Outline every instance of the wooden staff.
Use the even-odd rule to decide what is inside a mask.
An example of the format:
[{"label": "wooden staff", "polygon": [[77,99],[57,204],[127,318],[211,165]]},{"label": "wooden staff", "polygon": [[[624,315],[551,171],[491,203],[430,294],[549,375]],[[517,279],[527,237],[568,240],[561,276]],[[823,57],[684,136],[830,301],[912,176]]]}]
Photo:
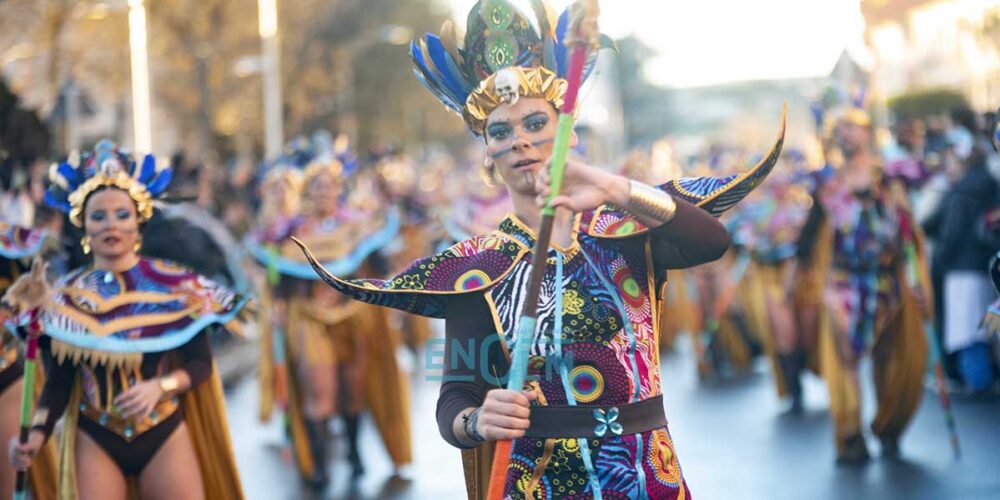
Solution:
[{"label": "wooden staff", "polygon": [[[528,356],[538,317],[539,296],[546,269],[548,248],[550,244],[555,211],[551,201],[560,194],[564,172],[566,167],[570,140],[573,130],[578,97],[588,53],[598,40],[597,18],[599,14],[598,0],[578,0],[572,11],[573,20],[566,41],[571,56],[567,77],[567,89],[563,105],[560,110],[550,169],[550,193],[542,210],[542,218],[534,247],[526,297],[518,324],[518,333],[507,384],[507,390],[518,391],[523,389],[527,371]],[[512,440],[497,441],[487,498],[498,500],[502,497],[507,470],[512,450]]]},{"label": "wooden staff", "polygon": [[[40,327],[38,317],[38,310],[36,309],[29,314],[29,320],[27,328],[27,335],[20,412],[19,444],[23,445],[28,443],[34,399],[34,391],[38,345]],[[27,471],[17,471],[15,481],[14,500],[25,500],[27,496]]]},{"label": "wooden staff", "polygon": [[[47,265],[37,257],[33,263],[29,274],[22,276],[8,289],[1,302],[12,310],[21,315],[18,323],[26,326],[17,330],[26,331],[25,337],[26,347],[20,413],[19,443],[23,445],[28,443],[34,399],[34,391],[39,337],[41,332],[40,313],[47,303],[51,292],[45,279]],[[27,471],[17,471],[13,499],[18,500],[25,500],[27,496]]]}]

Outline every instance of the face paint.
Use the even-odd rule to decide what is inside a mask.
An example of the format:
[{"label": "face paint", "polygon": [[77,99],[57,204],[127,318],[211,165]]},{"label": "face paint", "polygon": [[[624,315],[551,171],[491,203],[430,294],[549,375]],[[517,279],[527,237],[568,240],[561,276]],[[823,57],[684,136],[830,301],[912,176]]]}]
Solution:
[{"label": "face paint", "polygon": [[[494,160],[505,156],[509,154],[515,150],[513,146],[505,150],[500,151],[494,154],[490,155]],[[531,146],[536,147],[553,142],[555,138],[548,138],[550,139],[545,139],[531,143]]]}]

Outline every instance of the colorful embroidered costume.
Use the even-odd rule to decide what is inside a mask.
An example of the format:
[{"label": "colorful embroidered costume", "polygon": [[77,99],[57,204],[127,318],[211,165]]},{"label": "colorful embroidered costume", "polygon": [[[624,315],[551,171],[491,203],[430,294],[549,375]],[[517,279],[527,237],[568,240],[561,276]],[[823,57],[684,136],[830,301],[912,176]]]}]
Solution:
[{"label": "colorful embroidered costume", "polygon": [[[205,278],[167,261],[139,258],[135,266],[118,273],[90,267],[80,268],[59,279],[37,312],[42,336],[40,343],[47,376],[31,427],[50,437],[57,420],[64,419],[59,446],[60,466],[57,484],[59,498],[76,498],[76,443],[79,431],[87,434],[113,460],[125,477],[134,479],[182,423],[187,427],[199,464],[206,498],[242,498],[242,491],[229,437],[221,384],[213,364],[207,333],[220,326],[239,334],[238,316],[248,301]],[[80,226],[88,195],[104,188],[121,189],[135,202],[140,224],[152,216],[152,199],[163,192],[170,180],[170,169],[157,169],[150,155],[138,166],[128,154],[105,141],[99,144],[95,153],[84,155],[79,166],[63,163],[52,170],[47,202],[71,214],[71,220]],[[123,417],[113,399],[135,385],[169,374],[175,370],[185,370],[191,381],[190,390],[161,400],[147,417]],[[25,304],[28,293],[13,298]]]},{"label": "colorful embroidered costume", "polygon": [[[348,401],[338,412],[345,418],[349,441],[356,443],[360,406],[369,409],[394,465],[402,466],[413,462],[409,416],[409,385],[396,363],[395,348],[399,342],[383,311],[377,308],[347,301],[321,284],[311,266],[288,238],[294,236],[314,245],[322,262],[344,274],[369,271],[378,251],[393,241],[399,233],[400,217],[396,210],[374,210],[356,203],[339,201],[335,216],[320,219],[301,209],[290,216],[263,219],[269,225],[260,227],[248,241],[249,251],[267,271],[269,279],[263,293],[275,318],[262,319],[261,384],[262,419],[269,418],[275,394],[285,394],[290,434],[297,467],[301,475],[318,488],[326,484],[327,418],[309,418],[304,410],[309,398],[303,370],[313,366],[333,367],[342,377],[348,368],[360,380],[341,380],[335,398]],[[354,171],[358,162],[347,151],[325,158],[320,147],[298,155],[306,173],[293,183],[300,190],[293,195],[301,198],[301,192],[319,172],[335,170],[335,179]],[[351,450],[351,459],[356,467],[361,465],[357,450]],[[292,175],[292,161],[287,160],[284,175]],[[281,365],[287,366],[287,378],[279,372]],[[390,338],[390,342],[374,342],[375,338]],[[303,208],[309,208],[309,200],[302,199]]]},{"label": "colorful embroidered costume", "polygon": [[848,447],[857,447],[861,435],[860,394],[855,370],[859,360],[864,354],[872,353],[878,400],[878,411],[872,424],[872,431],[885,441],[896,442],[916,410],[923,392],[923,372],[927,354],[927,345],[923,330],[924,315],[918,306],[912,290],[921,289],[925,297],[931,297],[923,264],[917,276],[908,277],[909,259],[922,260],[922,239],[904,196],[894,195],[890,183],[876,183],[865,191],[851,191],[835,176],[819,189],[805,233],[812,235],[804,239],[803,265],[812,276],[802,282],[813,285],[807,302],[819,305],[818,341],[821,369],[830,393],[830,410],[834,420],[838,452],[843,453]]},{"label": "colorful embroidered costume", "polygon": [[[659,279],[668,267],[684,267],[705,258],[704,254],[686,261],[687,250],[715,242],[699,241],[697,227],[670,227],[649,231],[623,211],[607,207],[578,216],[575,242],[569,249],[550,251],[551,264],[543,290],[543,316],[532,344],[534,375],[544,375],[539,383],[545,405],[616,405],[659,399],[660,375],[655,312]],[[505,355],[514,341],[514,323],[521,306],[534,233],[510,215],[495,232],[460,242],[444,252],[419,261],[391,280],[341,280],[327,271],[317,259],[309,259],[326,283],[358,300],[427,316],[445,318],[450,341],[444,358],[449,359],[457,345],[478,357],[481,349],[489,358],[472,364],[484,370],[460,369],[445,375],[474,380],[471,387],[447,381],[441,390],[469,396],[439,402],[439,423],[449,425],[459,409],[480,404],[484,387],[496,387],[508,368]],[[509,468],[508,494],[521,498],[533,475],[537,475],[536,485],[550,498],[586,494],[589,480],[595,480],[611,497],[644,490],[653,498],[687,498],[687,494],[666,426],[631,436],[617,436],[612,430],[591,437],[583,448],[577,439],[552,440],[524,438],[515,442],[516,461]],[[768,173],[780,149],[780,140],[767,158],[747,174],[726,179],[704,178],[672,182],[662,187],[679,199],[699,203],[708,213],[717,215],[740,199]],[[481,466],[469,464],[490,461],[489,446],[482,446],[467,457],[470,494],[483,483],[472,479]],[[574,362],[555,365],[559,371],[548,378],[544,368],[560,357]],[[593,457],[593,474],[587,475],[583,456]]]}]

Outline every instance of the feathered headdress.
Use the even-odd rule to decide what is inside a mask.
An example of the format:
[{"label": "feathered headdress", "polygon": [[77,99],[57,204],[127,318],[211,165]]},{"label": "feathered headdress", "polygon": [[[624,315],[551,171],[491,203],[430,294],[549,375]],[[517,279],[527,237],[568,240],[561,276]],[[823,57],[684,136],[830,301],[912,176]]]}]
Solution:
[{"label": "feathered headdress", "polygon": [[828,87],[819,100],[811,104],[811,110],[818,130],[823,137],[829,137],[838,123],[845,122],[864,127],[870,127],[872,122],[870,113],[866,109],[868,98],[867,90],[863,87],[857,89],[849,95],[845,89],[838,87]]},{"label": "feathered headdress", "polygon": [[305,138],[300,136],[289,141],[284,147],[281,155],[277,157],[264,162],[262,166],[262,174],[257,179],[266,192],[270,186],[283,182],[289,184],[292,191],[297,193],[301,189],[302,179],[302,171],[312,158],[312,154],[309,141]]},{"label": "feathered headdress", "polygon": [[[529,0],[533,12],[524,13],[507,0],[480,0],[469,13],[464,43],[459,47],[455,26],[448,20],[442,28],[440,37],[430,34],[411,43],[411,54],[415,67],[414,72],[423,85],[452,111],[461,114],[472,131],[482,136],[487,116],[501,104],[515,102],[520,96],[543,98],[557,107],[561,105],[566,88],[565,76],[568,69],[565,41],[571,17],[568,9],[557,20],[545,0]],[[615,47],[610,38],[602,35],[599,43],[590,54],[585,71],[586,76],[593,69],[598,49]]]},{"label": "feathered headdress", "polygon": [[165,192],[172,179],[172,169],[168,167],[157,168],[154,155],[146,155],[139,165],[126,150],[116,147],[110,140],[101,140],[93,152],[85,153],[76,164],[65,162],[52,165],[49,172],[50,184],[45,194],[45,200],[47,204],[69,215],[70,221],[78,227],[83,227],[83,215],[84,205],[89,195],[100,188],[113,187],[126,192],[136,204],[140,224],[148,221],[153,215],[153,201]]},{"label": "feathered headdress", "polygon": [[302,189],[305,189],[314,178],[323,173],[329,173],[337,182],[341,182],[356,171],[359,164],[357,157],[349,147],[349,141],[346,135],[340,135],[334,140],[328,131],[321,130],[313,133],[310,145],[311,158],[306,164],[303,175]]}]

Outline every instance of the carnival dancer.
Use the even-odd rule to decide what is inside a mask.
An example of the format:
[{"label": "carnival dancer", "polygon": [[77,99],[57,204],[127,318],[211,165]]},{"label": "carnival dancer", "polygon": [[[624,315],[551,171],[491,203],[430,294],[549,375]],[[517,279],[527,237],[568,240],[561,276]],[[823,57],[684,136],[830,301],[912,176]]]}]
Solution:
[{"label": "carnival dancer", "polygon": [[[714,219],[762,181],[777,159],[780,140],[762,163],[746,174],[723,179],[705,178],[671,182],[657,189],[574,160],[567,167],[550,249],[542,290],[539,327],[531,338],[515,338],[516,321],[521,309],[542,198],[548,194],[546,166],[556,131],[556,108],[562,101],[566,87],[563,37],[571,16],[566,12],[559,22],[543,2],[532,2],[535,12],[524,14],[505,1],[480,1],[471,11],[464,43],[461,47],[449,22],[442,38],[430,35],[410,46],[420,80],[447,106],[463,115],[471,130],[485,139],[487,170],[495,171],[510,192],[514,210],[494,232],[464,240],[444,252],[419,261],[391,280],[343,280],[312,259],[316,270],[329,285],[356,299],[446,320],[445,360],[460,360],[446,369],[436,414],[441,434],[448,442],[467,451],[464,455],[470,498],[481,497],[495,440],[513,440],[510,463],[501,464],[503,497],[613,497],[688,498],[688,492],[667,427],[662,403],[655,312],[657,286],[666,269],[687,267],[719,258],[729,244],[724,227]],[[498,389],[509,364],[505,354],[519,342],[531,343],[530,374],[538,376],[525,392]]]},{"label": "carnival dancer", "polygon": [[[354,476],[364,473],[358,441],[361,413],[369,408],[395,464],[402,466],[410,462],[408,386],[395,361],[394,344],[371,342],[375,335],[388,335],[389,326],[383,318],[372,317],[363,304],[349,302],[323,285],[288,237],[294,236],[315,246],[324,263],[348,275],[366,269],[373,254],[394,240],[398,232],[398,216],[394,211],[379,213],[372,204],[372,190],[366,205],[345,201],[344,182],[359,164],[343,140],[327,147],[322,139],[308,146],[306,165],[299,184],[300,212],[289,220],[271,227],[282,229],[258,234],[262,239],[251,244],[251,251],[276,281],[272,295],[274,318],[270,324],[272,331],[284,331],[284,336],[272,335],[273,348],[261,350],[264,357],[282,352],[289,370],[286,411],[296,465],[306,485],[319,491],[329,485],[329,420],[338,415],[342,418],[348,446],[348,459]],[[381,222],[376,231],[370,232],[372,220]],[[273,376],[263,371],[262,384]],[[269,389],[262,385],[262,395]],[[357,178],[355,184],[366,184]]]},{"label": "carnival dancer", "polygon": [[247,302],[212,282],[170,262],[139,257],[142,227],[153,216],[153,200],[167,189],[171,176],[170,168],[158,169],[151,155],[138,164],[125,152],[102,140],[93,154],[84,155],[78,165],[63,163],[51,171],[47,202],[68,213],[71,222],[84,230],[83,251],[93,254],[93,263],[63,276],[51,290],[37,268],[17,282],[5,297],[22,315],[20,324],[40,328],[40,344],[47,375],[27,444],[11,443],[11,458],[18,470],[28,468],[62,416],[63,425],[59,443],[60,465],[57,486],[59,498],[125,498],[129,488],[141,497],[208,498],[242,498],[242,492],[229,438],[221,384],[213,365],[207,332],[217,325],[239,333],[238,315]]},{"label": "carnival dancer", "polygon": [[820,304],[817,328],[821,369],[830,394],[830,410],[834,420],[838,464],[864,463],[869,457],[861,422],[861,399],[858,363],[865,354],[872,355],[878,407],[871,429],[881,442],[883,456],[893,457],[899,454],[899,439],[916,409],[923,391],[923,374],[927,353],[923,322],[928,309],[926,298],[931,296],[925,272],[919,272],[919,279],[907,279],[908,251],[923,255],[922,237],[913,220],[906,193],[880,172],[877,158],[873,152],[870,117],[862,109],[850,107],[831,118],[832,140],[843,162],[826,181],[818,186],[812,211],[804,231],[801,267],[814,278],[802,281],[815,287],[811,293],[814,302]]},{"label": "carnival dancer", "polygon": [[257,324],[260,340],[260,354],[258,367],[259,395],[259,417],[262,422],[269,421],[276,405],[282,410],[287,410],[288,368],[285,355],[285,319],[287,315],[287,304],[274,294],[282,277],[271,254],[278,249],[271,243],[279,241],[287,234],[292,223],[299,212],[301,181],[301,165],[296,164],[296,155],[286,153],[266,166],[259,185],[260,203],[254,225],[243,244],[262,266],[250,267],[259,306],[257,313]]},{"label": "carnival dancer", "polygon": [[[19,430],[19,410],[23,387],[24,362],[18,340],[12,331],[3,328],[0,332],[0,437],[4,443],[17,438]],[[48,236],[44,231],[16,226],[0,222],[0,297],[27,269],[25,262],[41,254]],[[56,469],[55,447],[49,444],[41,449],[29,474],[29,480],[32,499],[55,499],[54,481]],[[0,498],[9,498],[15,483],[15,470],[6,453],[0,460]],[[0,325],[4,325],[11,316],[11,311],[0,306]],[[33,397],[37,399],[39,387],[36,383]],[[42,371],[39,367],[35,380],[41,379]]]},{"label": "carnival dancer", "polygon": [[[799,414],[803,412],[802,391],[799,375],[809,360],[796,328],[795,311],[791,302],[798,240],[812,201],[807,190],[799,185],[798,170],[773,176],[765,187],[753,194],[759,195],[739,206],[739,220],[734,222],[736,228],[731,230],[734,241],[742,241],[751,260],[740,286],[739,296],[749,325],[770,360],[778,396],[790,398],[789,414]],[[783,158],[797,158],[801,156],[794,151],[785,151]]]}]

